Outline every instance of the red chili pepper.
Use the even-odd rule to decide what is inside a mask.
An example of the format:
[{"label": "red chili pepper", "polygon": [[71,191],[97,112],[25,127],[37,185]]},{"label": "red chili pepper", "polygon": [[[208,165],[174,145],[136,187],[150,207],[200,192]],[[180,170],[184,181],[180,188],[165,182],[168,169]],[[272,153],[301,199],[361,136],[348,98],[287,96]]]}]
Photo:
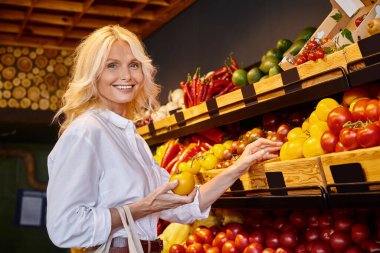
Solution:
[{"label": "red chili pepper", "polygon": [[178,142],[178,139],[174,140],[175,139],[170,139],[172,140],[169,140],[166,150],[161,162],[161,167],[166,167],[167,164],[177,155],[180,150],[180,146]]},{"label": "red chili pepper", "polygon": [[190,143],[183,151],[180,155],[179,158],[174,165],[171,170],[170,173],[172,175],[177,172],[178,166],[181,162],[185,162],[192,158],[200,149],[200,148],[197,143]]},{"label": "red chili pepper", "polygon": [[210,143],[206,142],[201,142],[201,145],[200,143],[202,151],[207,151],[211,149],[212,147],[212,145]]},{"label": "red chili pepper", "polygon": [[202,101],[203,103],[202,97],[204,92],[205,86],[205,84],[203,82],[199,82],[198,84],[199,88],[199,92],[197,97],[198,99],[198,103],[199,105]]},{"label": "red chili pepper", "polygon": [[190,87],[189,83],[187,83],[189,82],[185,83],[186,94],[188,98],[188,107],[186,108],[192,107],[194,104],[193,98],[191,94]]},{"label": "red chili pepper", "polygon": [[214,87],[224,87],[230,83],[230,82],[229,80],[225,80],[219,79],[220,80],[215,80],[214,83]]},{"label": "red chili pepper", "polygon": [[232,66],[235,70],[239,68],[238,65],[238,64],[235,58],[232,57],[232,54],[230,57],[231,68]]},{"label": "red chili pepper", "polygon": [[204,101],[207,101],[211,99],[213,94],[214,85],[214,81],[210,81],[212,82],[209,82],[206,95]]},{"label": "red chili pepper", "polygon": [[188,97],[187,90],[184,90],[183,99],[185,108],[189,108],[189,101]]},{"label": "red chili pepper", "polygon": [[227,134],[221,130],[217,128],[212,128],[210,129],[204,130],[197,133],[215,142],[216,143],[222,143],[224,138]]},{"label": "red chili pepper", "polygon": [[193,105],[196,105],[196,90],[198,79],[200,69],[199,66],[196,70],[196,71],[193,76],[191,84],[192,94],[191,93],[193,100]]},{"label": "red chili pepper", "polygon": [[227,70],[227,67],[223,66],[223,67],[215,71],[213,75],[213,79],[216,77],[220,76],[227,72],[228,68]]},{"label": "red chili pepper", "polygon": [[209,86],[210,85],[207,85],[203,83],[202,82],[203,87],[203,91],[201,97],[201,102],[204,102],[205,101]]},{"label": "red chili pepper", "polygon": [[227,93],[233,88],[236,86],[231,82],[223,89],[223,90],[219,92],[220,93],[216,95],[219,96],[223,95]]},{"label": "red chili pepper", "polygon": [[214,141],[209,139],[204,136],[197,134],[193,134],[191,137],[191,139],[192,141],[197,143],[200,142],[201,147],[202,145],[202,143],[208,143],[210,146],[215,144],[215,142]]},{"label": "red chili pepper", "polygon": [[226,73],[219,79],[224,80],[225,80],[229,81],[231,78],[231,74],[232,73],[228,72]]},{"label": "red chili pepper", "polygon": [[167,165],[165,168],[165,170],[169,172],[170,173],[173,167],[177,162],[180,156],[179,154],[171,160]]}]

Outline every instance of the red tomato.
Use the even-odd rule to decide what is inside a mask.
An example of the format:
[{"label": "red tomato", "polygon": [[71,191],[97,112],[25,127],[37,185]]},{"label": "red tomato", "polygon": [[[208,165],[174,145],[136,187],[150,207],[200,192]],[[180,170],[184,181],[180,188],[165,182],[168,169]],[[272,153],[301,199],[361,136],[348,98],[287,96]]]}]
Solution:
[{"label": "red tomato", "polygon": [[200,238],[202,242],[201,243],[205,244],[209,244],[211,245],[213,240],[213,236],[211,231],[207,228],[200,228],[195,231],[194,234]]},{"label": "red tomato", "polygon": [[264,234],[263,231],[259,230],[255,230],[254,232],[253,230],[249,236],[249,243],[258,242],[256,243],[264,244],[265,240]]},{"label": "red tomato", "polygon": [[250,244],[244,249],[243,253],[261,253],[263,250],[263,245],[259,243],[255,242],[254,242]]},{"label": "red tomato", "polygon": [[292,224],[298,229],[302,229],[306,228],[307,224],[307,218],[305,213],[301,211],[293,211],[290,215],[289,219]]},{"label": "red tomato", "polygon": [[363,17],[359,17],[355,19],[355,24],[357,28],[362,22],[363,20]]},{"label": "red tomato", "polygon": [[363,98],[359,100],[358,100],[353,107],[352,112],[352,117],[354,122],[357,121],[361,121],[365,122],[367,119],[365,112],[365,111],[367,104],[367,103],[371,100],[367,98]]},{"label": "red tomato", "polygon": [[275,252],[276,253],[292,253],[294,252],[290,249],[284,248],[279,247],[281,248],[277,248]]},{"label": "red tomato", "polygon": [[235,246],[241,251],[243,251],[249,244],[249,237],[248,233],[247,233],[243,231],[243,232],[238,233],[235,238]]},{"label": "red tomato", "polygon": [[332,226],[333,224],[333,219],[332,215],[328,214],[321,214],[319,218],[318,224],[319,222],[319,228],[321,228],[321,229],[328,226]]},{"label": "red tomato", "polygon": [[331,132],[330,130],[326,130],[321,137],[321,146],[326,153],[331,153],[335,151],[337,143],[339,142],[339,137]]},{"label": "red tomato", "polygon": [[316,61],[317,57],[316,59],[316,54],[314,52],[310,52],[308,55],[307,59],[310,61]]},{"label": "red tomato", "polygon": [[350,235],[347,233],[339,231],[336,231],[331,235],[330,240],[330,244],[331,248],[338,251],[342,251],[348,248],[351,244],[352,243]]},{"label": "red tomato", "polygon": [[239,253],[239,251],[237,247],[235,246],[235,242],[231,240],[229,240],[223,244],[222,249],[222,253]]},{"label": "red tomato", "polygon": [[367,105],[365,109],[365,116],[366,116],[368,120],[375,121],[377,121],[379,118],[379,100],[377,99],[372,99],[367,102]]},{"label": "red tomato", "polygon": [[320,237],[320,229],[316,227],[312,228],[310,228],[306,229],[305,233],[305,237],[306,241],[314,241],[319,239]]},{"label": "red tomato", "polygon": [[328,114],[327,121],[328,126],[331,132],[335,134],[339,134],[340,130],[342,129],[344,124],[349,121],[352,121],[352,117],[351,113],[347,107],[339,107],[335,108]]},{"label": "red tomato", "polygon": [[357,138],[357,144],[364,148],[372,147],[376,146],[380,144],[380,128],[378,125],[374,124],[370,124],[363,128],[361,128],[357,131],[357,135],[356,140]]},{"label": "red tomato", "polygon": [[244,229],[242,225],[238,223],[229,223],[226,227],[226,235],[229,240],[235,240],[236,235],[239,233],[243,232]]},{"label": "red tomato", "polygon": [[296,231],[294,230],[288,230],[281,233],[279,239],[280,245],[285,248],[294,248],[298,243],[298,235]]},{"label": "red tomato", "polygon": [[171,245],[169,249],[169,253],[186,253],[186,251],[184,247],[185,246],[183,246],[179,244],[175,244]]},{"label": "red tomato", "polygon": [[317,227],[318,229],[319,223],[319,213],[317,212],[311,212],[308,216],[308,221],[307,219],[308,227],[310,228],[312,228]]},{"label": "red tomato", "polygon": [[271,113],[267,113],[263,115],[262,123],[263,121],[263,127],[265,130],[276,131],[277,128],[280,123],[281,120],[280,117],[275,114]]},{"label": "red tomato", "polygon": [[266,239],[265,243],[267,247],[274,248],[275,248],[279,247],[280,243],[279,244],[279,239],[280,235],[276,232],[271,232],[266,235]]},{"label": "red tomato", "polygon": [[212,247],[208,248],[205,252],[206,253],[219,253],[222,251],[217,247]]},{"label": "red tomato", "polygon": [[338,143],[337,143],[335,148],[335,152],[342,152],[350,150],[348,149],[347,149],[339,140]]},{"label": "red tomato", "polygon": [[295,253],[306,253],[308,252],[306,248],[306,243],[300,243],[295,249]]},{"label": "red tomato", "polygon": [[205,253],[205,251],[202,244],[200,243],[193,243],[195,244],[188,245],[186,249],[186,253]]},{"label": "red tomato", "polygon": [[209,229],[212,233],[214,239],[215,237],[219,232],[219,229],[216,225],[209,228]]},{"label": "red tomato", "polygon": [[284,123],[282,124],[278,127],[276,132],[277,136],[281,142],[285,143],[286,141],[287,143],[287,135],[290,130],[291,130],[290,126],[288,126],[288,125]]},{"label": "red tomato", "polygon": [[316,242],[312,245],[310,253],[331,253],[332,251],[330,247],[326,242],[318,241]]},{"label": "red tomato", "polygon": [[196,243],[202,243],[201,237],[200,239],[197,235],[193,234],[190,234],[187,239],[186,241],[186,245],[188,246]]},{"label": "red tomato", "polygon": [[287,119],[287,121],[290,125],[292,127],[300,127],[304,121],[305,119],[305,115],[299,112],[293,112]]},{"label": "red tomato", "polygon": [[272,248],[266,248],[261,252],[264,253],[275,253],[275,250]]},{"label": "red tomato", "polygon": [[317,48],[318,46],[319,48],[319,45],[317,41],[313,40],[311,41],[306,45],[306,49],[308,50],[312,50]]},{"label": "red tomato", "polygon": [[351,246],[344,252],[347,253],[364,253],[364,251],[358,246]]},{"label": "red tomato", "polygon": [[295,64],[296,66],[297,64],[297,66],[302,64],[306,62],[307,62],[307,57],[303,56],[299,56],[296,61]]},{"label": "red tomato", "polygon": [[339,139],[343,146],[347,148],[347,150],[352,150],[358,148],[359,146],[357,142],[357,130],[349,127],[346,127],[342,129],[339,134]]},{"label": "red tomato", "polygon": [[364,242],[365,240],[369,239],[370,233],[369,227],[365,224],[361,223],[356,223],[358,224],[353,225],[351,231],[351,237],[352,241],[358,244],[360,244]]},{"label": "red tomato", "polygon": [[353,226],[354,222],[353,218],[347,215],[343,215],[341,216],[340,216],[335,219],[334,226],[335,231],[344,231],[348,232],[350,231],[352,226]]},{"label": "red tomato", "polygon": [[227,236],[225,232],[219,232],[215,237],[212,242],[212,246],[215,246],[221,249],[224,243],[228,241],[228,240]]},{"label": "red tomato", "polygon": [[323,59],[325,55],[325,54],[324,50],[320,48],[321,49],[317,49],[315,52],[315,55],[317,59]]}]

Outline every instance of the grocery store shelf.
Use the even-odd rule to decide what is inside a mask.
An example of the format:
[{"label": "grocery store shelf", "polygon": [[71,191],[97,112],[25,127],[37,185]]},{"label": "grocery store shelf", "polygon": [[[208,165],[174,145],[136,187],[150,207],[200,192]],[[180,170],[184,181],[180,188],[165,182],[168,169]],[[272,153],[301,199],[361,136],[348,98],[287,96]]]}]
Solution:
[{"label": "grocery store shelf", "polygon": [[[353,61],[349,63],[348,62],[347,68],[349,72],[349,78],[351,86],[354,87],[371,82],[378,80],[380,80],[380,52],[379,52],[377,53],[376,53],[358,60]],[[358,70],[356,70],[357,66],[365,63],[365,67]]]},{"label": "grocery store shelf", "polygon": [[[363,183],[349,183],[328,185],[327,190],[320,186],[300,187],[290,187],[242,191],[237,191],[227,192],[214,203],[212,207],[215,208],[233,208],[278,209],[306,209],[344,208],[349,208],[355,206],[363,208],[380,208],[380,190],[362,189],[365,187],[380,185],[380,182],[367,182]],[[312,190],[310,189],[318,189],[321,194],[302,194],[302,191]],[[340,188],[342,192],[335,192],[331,190],[336,187],[351,187],[349,192],[343,192],[348,189]]]},{"label": "grocery store shelf", "polygon": [[[311,76],[306,78],[294,81],[280,87],[266,91],[257,95],[253,92],[248,96],[244,96],[243,100],[245,107],[238,109],[223,114],[219,114],[219,108],[215,107],[215,99],[206,101],[210,118],[191,125],[182,124],[183,126],[171,131],[158,135],[153,135],[153,137],[146,139],[148,145],[156,145],[164,142],[172,138],[177,138],[201,131],[207,129],[224,125],[261,115],[268,112],[303,103],[342,92],[350,87],[347,73],[343,67],[338,67]],[[309,87],[302,88],[302,83],[326,76],[332,73],[340,73],[340,77]],[[258,97],[275,93],[285,89],[285,94],[261,102],[257,102]],[[250,86],[242,87],[242,93],[247,94],[251,93],[247,89],[253,90]],[[243,101],[236,101],[237,104]]]},{"label": "grocery store shelf", "polygon": [[[343,183],[327,185],[327,195],[328,206],[335,208],[342,208],[351,206],[358,206],[367,208],[380,208],[380,191],[379,187],[371,189],[373,187],[380,186],[380,180],[375,182],[363,182],[347,183]],[[335,188],[337,192],[333,191]]]},{"label": "grocery store shelf", "polygon": [[[290,207],[293,209],[314,209],[327,208],[327,204],[326,193],[323,187],[315,186],[309,186],[307,187],[290,187],[266,189],[243,191],[239,191],[227,192],[213,204],[212,208],[244,208],[267,209],[287,209]],[[302,194],[302,192],[307,190],[316,190],[320,192],[320,194]]]}]

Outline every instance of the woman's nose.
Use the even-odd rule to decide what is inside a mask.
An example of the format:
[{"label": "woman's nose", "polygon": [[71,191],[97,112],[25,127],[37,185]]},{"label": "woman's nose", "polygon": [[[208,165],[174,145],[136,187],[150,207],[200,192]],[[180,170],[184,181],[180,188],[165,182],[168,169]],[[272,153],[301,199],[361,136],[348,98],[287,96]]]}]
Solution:
[{"label": "woman's nose", "polygon": [[123,69],[122,73],[121,74],[121,78],[119,79],[129,81],[131,77],[129,69],[127,68],[128,69]]}]

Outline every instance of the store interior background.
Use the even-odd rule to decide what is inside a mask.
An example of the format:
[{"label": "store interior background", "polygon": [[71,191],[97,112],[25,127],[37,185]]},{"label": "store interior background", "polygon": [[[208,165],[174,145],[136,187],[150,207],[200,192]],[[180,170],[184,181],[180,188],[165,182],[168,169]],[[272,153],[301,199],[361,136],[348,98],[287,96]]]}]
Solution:
[{"label": "store interior background", "polygon": [[[292,40],[302,29],[308,26],[318,27],[331,10],[331,6],[328,0],[233,0],[199,0],[144,40],[148,52],[153,59],[153,63],[158,67],[157,81],[162,85],[161,102],[166,103],[169,90],[179,88],[179,82],[185,80],[188,73],[193,73],[198,66],[203,74],[223,66],[225,58],[232,52],[241,67],[245,67],[259,61],[264,53],[269,49],[275,46],[276,41],[281,38],[288,38]],[[15,157],[0,157],[0,252],[6,252],[19,253],[68,252],[68,249],[59,249],[50,242],[45,228],[15,226],[16,198],[17,189],[30,189],[22,160]],[[19,148],[29,151],[34,155],[38,181],[47,182],[48,178],[46,162],[47,156],[52,148],[56,139],[42,142],[9,142],[0,132],[0,148]]]}]

